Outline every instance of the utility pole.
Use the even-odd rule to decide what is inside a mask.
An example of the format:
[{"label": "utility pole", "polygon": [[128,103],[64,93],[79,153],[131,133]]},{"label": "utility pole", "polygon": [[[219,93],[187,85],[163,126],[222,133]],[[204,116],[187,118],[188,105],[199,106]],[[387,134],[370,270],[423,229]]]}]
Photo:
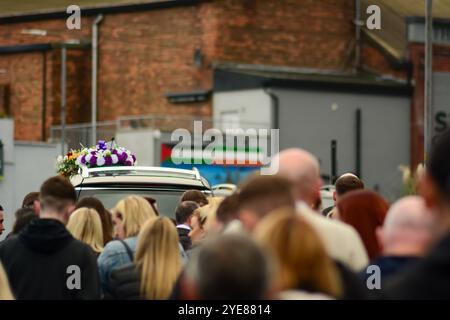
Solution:
[{"label": "utility pole", "polygon": [[66,69],[67,49],[64,43],[61,49],[61,153],[64,157],[65,152],[66,132],[66,76]]},{"label": "utility pole", "polygon": [[433,29],[432,4],[432,0],[426,0],[425,3],[426,7],[425,9],[426,13],[425,18],[425,73],[424,86],[425,84],[424,97],[424,160],[426,161],[428,157],[433,133],[433,120],[432,79],[433,69],[432,71],[433,45]]}]

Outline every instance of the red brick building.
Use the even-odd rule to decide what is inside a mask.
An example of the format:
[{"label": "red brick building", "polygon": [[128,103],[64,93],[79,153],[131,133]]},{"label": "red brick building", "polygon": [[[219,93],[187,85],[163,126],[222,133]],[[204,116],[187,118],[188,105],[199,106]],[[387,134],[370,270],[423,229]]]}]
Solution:
[{"label": "red brick building", "polygon": [[[101,13],[104,17],[99,27],[98,100],[98,121],[113,120],[120,116],[150,114],[204,116],[209,117],[213,113],[210,93],[213,88],[213,76],[216,63],[226,62],[299,68],[352,75],[357,71],[372,72],[405,80],[415,80],[416,88],[413,95],[412,144],[413,163],[420,160],[420,121],[421,103],[420,82],[423,54],[422,46],[411,45],[407,60],[395,59],[368,33],[363,35],[361,46],[361,61],[355,66],[355,52],[358,46],[355,35],[355,0],[189,0],[185,1],[149,1],[136,4],[99,5],[95,7],[81,7],[82,30],[68,30],[66,26],[67,13],[63,9],[41,12],[25,12],[18,14],[7,14],[0,17],[0,112],[15,118],[15,138],[19,140],[48,140],[50,126],[60,124],[60,103],[61,43],[68,41],[76,42],[68,47],[67,73],[67,123],[89,122],[91,117],[91,54],[90,43],[93,20]],[[175,104],[167,97],[169,93],[202,92],[202,101]],[[442,48],[444,55],[436,64],[448,66],[447,46]]]}]

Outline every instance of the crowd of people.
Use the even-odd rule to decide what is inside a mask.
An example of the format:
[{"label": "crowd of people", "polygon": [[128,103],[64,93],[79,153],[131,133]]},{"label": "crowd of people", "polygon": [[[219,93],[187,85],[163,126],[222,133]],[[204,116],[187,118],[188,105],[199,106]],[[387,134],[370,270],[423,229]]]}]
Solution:
[{"label": "crowd of people", "polygon": [[[404,197],[390,205],[380,194],[365,188],[363,181],[350,172],[341,176],[335,182],[334,206],[322,209],[320,202],[321,181],[319,162],[315,156],[303,149],[288,149],[281,152],[271,161],[277,161],[279,169],[277,175],[252,175],[235,192],[226,198],[208,197],[199,191],[189,190],[182,195],[171,218],[159,214],[155,199],[129,196],[119,201],[114,208],[107,208],[96,198],[77,199],[74,188],[66,178],[55,176],[44,182],[39,191],[28,194],[15,214],[16,219],[11,232],[0,245],[0,299],[190,299],[280,299],[284,300],[337,299],[446,299],[450,296],[450,167],[450,130],[437,139],[429,156],[425,170],[417,182],[418,194]],[[0,207],[0,235],[3,231],[4,209]]]}]

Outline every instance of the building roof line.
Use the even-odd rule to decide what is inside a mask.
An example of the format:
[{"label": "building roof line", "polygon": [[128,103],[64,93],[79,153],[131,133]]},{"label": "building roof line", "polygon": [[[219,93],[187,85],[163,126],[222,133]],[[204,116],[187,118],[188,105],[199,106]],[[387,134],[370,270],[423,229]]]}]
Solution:
[{"label": "building roof line", "polygon": [[[92,16],[100,14],[110,14],[131,12],[151,10],[172,8],[173,7],[195,5],[206,0],[161,0],[156,1],[127,4],[117,4],[101,5],[81,8],[81,12],[82,16]],[[0,15],[0,24],[16,23],[41,20],[45,20],[67,18],[68,16],[65,10],[57,9],[59,10],[51,10],[37,11],[29,13],[10,14]]]}]

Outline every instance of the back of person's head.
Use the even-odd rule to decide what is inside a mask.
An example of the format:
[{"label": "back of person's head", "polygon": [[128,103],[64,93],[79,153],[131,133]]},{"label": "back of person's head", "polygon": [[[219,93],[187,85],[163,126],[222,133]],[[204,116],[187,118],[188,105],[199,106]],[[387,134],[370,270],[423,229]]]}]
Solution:
[{"label": "back of person's head", "polygon": [[184,192],[181,197],[180,202],[187,201],[192,201],[196,202],[199,206],[203,206],[209,203],[206,197],[201,191],[197,190],[188,190]]},{"label": "back of person's head", "polygon": [[238,193],[233,193],[222,201],[218,207],[216,212],[217,220],[224,225],[226,225],[230,222],[236,219],[238,219],[239,207],[239,197]]},{"label": "back of person's head", "polygon": [[101,201],[94,197],[84,197],[78,201],[76,205],[76,209],[83,208],[90,208],[96,210],[100,218],[102,227],[103,239],[103,247],[107,243],[112,240],[113,236],[113,224],[111,215],[104,207]]},{"label": "back of person's head", "polygon": [[43,183],[40,189],[40,200],[42,211],[47,212],[48,210],[61,215],[65,215],[67,219],[68,216],[73,209],[76,201],[76,193],[74,188],[70,182],[65,178],[61,176],[56,176],[48,179]]},{"label": "back of person's head", "polygon": [[223,200],[223,197],[213,197],[210,203],[197,209],[201,221],[203,221],[203,227],[206,234],[210,234],[215,233],[220,231],[221,227],[217,221],[217,210]]},{"label": "back of person's head", "polygon": [[389,204],[377,193],[369,190],[357,190],[344,195],[337,204],[337,215],[340,220],[354,227],[361,237],[370,259],[373,260],[381,254],[381,248],[376,237],[376,229],[383,225],[386,214],[389,208]]},{"label": "back of person's head", "polygon": [[324,246],[319,236],[313,228],[297,214],[295,210],[291,208],[287,208],[278,210],[264,218],[260,223],[254,233],[255,238],[267,252],[269,256],[273,257],[278,267],[277,274],[275,278],[275,286],[283,291],[300,289],[306,291],[318,292],[326,294],[333,297],[339,297],[341,294],[341,285],[339,275],[333,262],[328,255]]},{"label": "back of person's head", "polygon": [[39,192],[29,192],[24,198],[22,204],[22,208],[34,208],[34,205],[35,201],[39,201],[39,196],[40,196]]},{"label": "back of person's head", "polygon": [[97,210],[83,207],[74,211],[71,215],[68,222],[67,227],[68,231],[73,235],[73,237],[87,244],[96,252],[100,253],[103,249],[103,234],[101,220]]},{"label": "back of person's head", "polygon": [[243,184],[238,196],[239,208],[239,218],[247,229],[251,231],[254,228],[258,221],[270,212],[281,207],[295,207],[295,201],[293,189],[293,184],[287,179],[279,176],[269,175],[253,176]]},{"label": "back of person's head", "polygon": [[415,256],[422,256],[426,253],[433,241],[434,217],[430,210],[426,206],[423,198],[416,196],[407,196],[395,202],[389,209],[385,219],[383,227],[378,230],[378,238],[383,248],[383,254],[388,255]]},{"label": "back of person's head", "polygon": [[0,301],[3,300],[14,300],[14,297],[12,293],[7,275],[0,261]]},{"label": "back of person's head", "polygon": [[269,279],[269,266],[265,256],[261,250],[250,238],[238,235],[221,235],[207,240],[189,262],[186,271],[187,281],[192,283],[196,293],[196,298],[203,300],[247,300],[264,299],[268,291]]},{"label": "back of person's head", "polygon": [[341,197],[345,194],[351,191],[362,189],[364,189],[364,185],[362,181],[355,175],[350,173],[347,173],[342,175],[336,180],[335,184],[336,196]]},{"label": "back of person's head", "polygon": [[152,208],[155,212],[157,216],[160,216],[159,209],[158,211],[157,204],[157,200],[151,197],[145,196],[147,197],[144,197],[149,203],[150,204]]},{"label": "back of person's head", "polygon": [[15,221],[12,232],[13,234],[17,234],[22,230],[32,221],[36,219],[38,219],[38,217],[33,209],[28,207],[24,207],[17,210],[15,213],[16,220]]},{"label": "back of person's head", "polygon": [[190,218],[195,210],[199,207],[198,203],[193,201],[184,201],[180,202],[176,209],[175,214],[177,224],[184,224],[188,223]]},{"label": "back of person's head", "polygon": [[182,265],[179,251],[178,234],[175,227],[168,217],[160,217],[155,219],[151,219],[146,222],[139,234],[136,251],[135,262],[141,275],[141,284],[140,291],[143,298],[151,300],[158,299],[167,299],[169,296],[181,270]]},{"label": "back of person's head", "polygon": [[306,202],[310,206],[316,205],[320,197],[320,189],[322,182],[320,175],[320,166],[316,157],[307,151],[299,148],[291,148],[282,151],[273,158],[272,162],[278,162],[278,175],[285,177],[294,183],[296,188],[296,199]]},{"label": "back of person's head", "polygon": [[129,196],[119,201],[113,209],[113,215],[122,222],[124,234],[124,238],[132,237],[133,236],[137,236],[141,228],[147,220],[153,218],[157,218],[157,215],[150,205],[147,200],[142,197],[138,196]]},{"label": "back of person's head", "polygon": [[450,207],[450,160],[449,162],[450,154],[450,129],[437,136],[431,149],[427,163],[426,169],[426,173],[424,181],[426,185],[420,187],[420,190],[426,201],[427,206],[434,207],[442,206],[448,208]]}]

